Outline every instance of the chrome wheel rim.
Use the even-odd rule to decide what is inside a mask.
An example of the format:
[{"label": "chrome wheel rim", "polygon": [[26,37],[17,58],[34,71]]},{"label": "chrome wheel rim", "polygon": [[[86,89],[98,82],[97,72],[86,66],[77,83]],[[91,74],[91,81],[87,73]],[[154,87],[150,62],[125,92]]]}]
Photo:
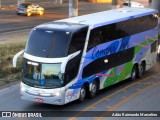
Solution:
[{"label": "chrome wheel rim", "polygon": [[95,94],[97,89],[96,86],[95,82],[94,84],[93,82],[91,89],[92,94]]},{"label": "chrome wheel rim", "polygon": [[84,88],[82,88],[80,92],[80,96],[82,100],[83,98],[84,100],[86,92]]},{"label": "chrome wheel rim", "polygon": [[135,69],[133,69],[132,74],[132,79],[135,79],[136,77],[136,73]]}]

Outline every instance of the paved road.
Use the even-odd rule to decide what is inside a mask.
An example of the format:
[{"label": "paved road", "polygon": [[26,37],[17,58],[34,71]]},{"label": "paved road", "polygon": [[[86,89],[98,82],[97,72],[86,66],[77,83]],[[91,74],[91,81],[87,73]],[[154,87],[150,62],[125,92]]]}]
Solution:
[{"label": "paved road", "polygon": [[[105,111],[160,111],[160,103],[159,105],[160,97],[160,63],[157,63],[157,65],[148,71],[146,71],[143,77],[134,81],[127,80],[101,91],[99,93],[95,98],[91,99],[86,99],[85,103],[79,104],[77,102],[73,102],[63,106],[59,106],[51,105],[36,103],[28,101],[24,101],[20,99],[19,86],[19,84],[9,87],[0,91],[0,111],[42,111],[53,111],[51,112],[58,111],[60,112],[65,111],[76,111],[78,112],[73,114],[72,113],[73,117],[69,117],[61,118],[59,119],[67,119],[72,120],[74,116],[76,119],[81,120],[82,118],[76,116],[84,116],[85,112],[83,111],[103,111],[98,114],[105,117],[108,113]],[[97,119],[101,120],[106,119],[106,118],[86,117],[88,118],[84,118],[88,120],[91,119]],[[157,120],[160,118],[153,118],[147,117],[149,118],[145,118],[145,120]],[[91,112],[91,116],[94,116],[95,114]],[[54,118],[52,118],[47,118],[47,120],[50,120]],[[114,118],[108,118],[107,119],[111,120]],[[23,118],[24,120],[28,120],[27,118]],[[13,120],[18,118],[10,119]],[[63,112],[61,115],[63,116]],[[58,119],[60,118],[56,118],[54,119]],[[125,118],[126,120],[129,118]],[[58,115],[61,113],[57,114]]]},{"label": "paved road", "polygon": [[[28,29],[32,28],[37,25],[47,22],[56,20],[66,18],[68,17],[68,3],[63,3],[65,4],[54,6],[46,7],[45,10],[45,14],[43,16],[39,16],[37,15],[29,17],[23,16],[18,16],[16,15],[16,11],[15,9],[7,10],[1,10],[0,13],[0,33],[2,33],[17,30]],[[79,15],[88,14],[90,13],[102,11],[110,9],[112,7],[108,4],[97,4],[86,2],[80,2],[79,5]]]},{"label": "paved road", "polygon": [[[57,117],[51,118],[43,118],[41,119],[50,120],[59,119],[70,120],[77,119],[79,120],[84,119],[88,120],[97,119],[101,120],[106,119],[113,120],[123,120],[121,119],[129,120],[127,119],[136,120],[160,120],[160,118],[149,117],[139,118],[125,118],[121,117],[119,118],[107,117],[104,118],[90,117],[95,115],[94,112],[91,112],[91,116],[83,118],[84,117],[76,117],[79,116],[83,116],[86,112],[83,111],[101,111],[100,114],[102,116],[106,116],[108,113],[105,111],[160,111],[160,103],[159,105],[160,97],[160,63],[156,63],[158,64],[150,70],[146,72],[142,78],[135,81],[131,81],[127,80],[99,92],[99,93],[95,98],[91,99],[87,99],[84,103],[80,104],[73,102],[63,106],[59,106],[43,104],[35,103],[28,101],[22,101],[20,98],[19,88],[19,84],[0,90],[0,111],[53,111],[59,111],[59,115],[63,111],[77,111],[77,113],[70,113],[74,117],[70,117],[58,118]],[[49,21],[63,18],[68,16],[66,14],[68,10],[67,6],[62,6],[50,8],[46,8],[46,14],[43,16],[34,16],[30,17],[20,16],[15,15],[15,11],[0,11],[0,25],[1,27],[0,32],[3,33],[8,31],[17,30],[28,28],[30,28],[38,24]],[[85,14],[90,13],[95,11],[99,11],[107,9],[107,4],[95,4],[87,3],[89,4],[80,5],[80,14]],[[32,118],[9,118],[7,120],[29,120]],[[4,120],[4,118],[0,118],[0,119]],[[36,119],[40,120],[40,118]]]}]

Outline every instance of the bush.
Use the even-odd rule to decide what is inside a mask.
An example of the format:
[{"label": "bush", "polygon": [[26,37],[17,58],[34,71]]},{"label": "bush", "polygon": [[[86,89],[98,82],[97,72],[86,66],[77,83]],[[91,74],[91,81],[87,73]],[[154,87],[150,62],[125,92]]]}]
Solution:
[{"label": "bush", "polygon": [[11,82],[9,81],[13,81],[19,79],[20,79],[21,73],[20,74],[22,67],[22,62],[23,60],[21,56],[18,60],[18,63],[16,68],[13,68],[12,64],[12,60],[15,54],[20,51],[24,49],[25,45],[25,43],[19,43],[17,44],[12,44],[4,45],[0,45],[0,84],[7,83]]}]

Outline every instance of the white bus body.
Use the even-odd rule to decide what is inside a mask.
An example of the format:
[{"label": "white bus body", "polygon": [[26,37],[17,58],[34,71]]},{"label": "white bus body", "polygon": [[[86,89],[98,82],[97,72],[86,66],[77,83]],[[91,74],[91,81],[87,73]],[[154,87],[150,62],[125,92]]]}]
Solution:
[{"label": "white bus body", "polygon": [[40,25],[32,29],[24,51],[19,52],[13,59],[13,64],[16,68],[17,57],[23,54],[24,61],[23,72],[23,77],[21,83],[21,98],[27,100],[58,105],[62,105],[75,100],[84,101],[86,96],[94,97],[97,91],[119,82],[128,78],[134,79],[137,77],[141,77],[143,72],[155,65],[156,61],[157,40],[158,34],[158,18],[156,10],[147,8],[120,8],[122,9],[117,9],[106,11],[75,17],[51,22]]}]

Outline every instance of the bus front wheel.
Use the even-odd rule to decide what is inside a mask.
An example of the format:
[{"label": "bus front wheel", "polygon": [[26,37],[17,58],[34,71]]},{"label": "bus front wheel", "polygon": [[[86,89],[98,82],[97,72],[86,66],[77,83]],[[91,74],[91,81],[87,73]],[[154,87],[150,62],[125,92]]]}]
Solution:
[{"label": "bus front wheel", "polygon": [[84,84],[80,90],[80,93],[78,101],[80,102],[80,103],[84,101],[86,96],[86,88]]}]

